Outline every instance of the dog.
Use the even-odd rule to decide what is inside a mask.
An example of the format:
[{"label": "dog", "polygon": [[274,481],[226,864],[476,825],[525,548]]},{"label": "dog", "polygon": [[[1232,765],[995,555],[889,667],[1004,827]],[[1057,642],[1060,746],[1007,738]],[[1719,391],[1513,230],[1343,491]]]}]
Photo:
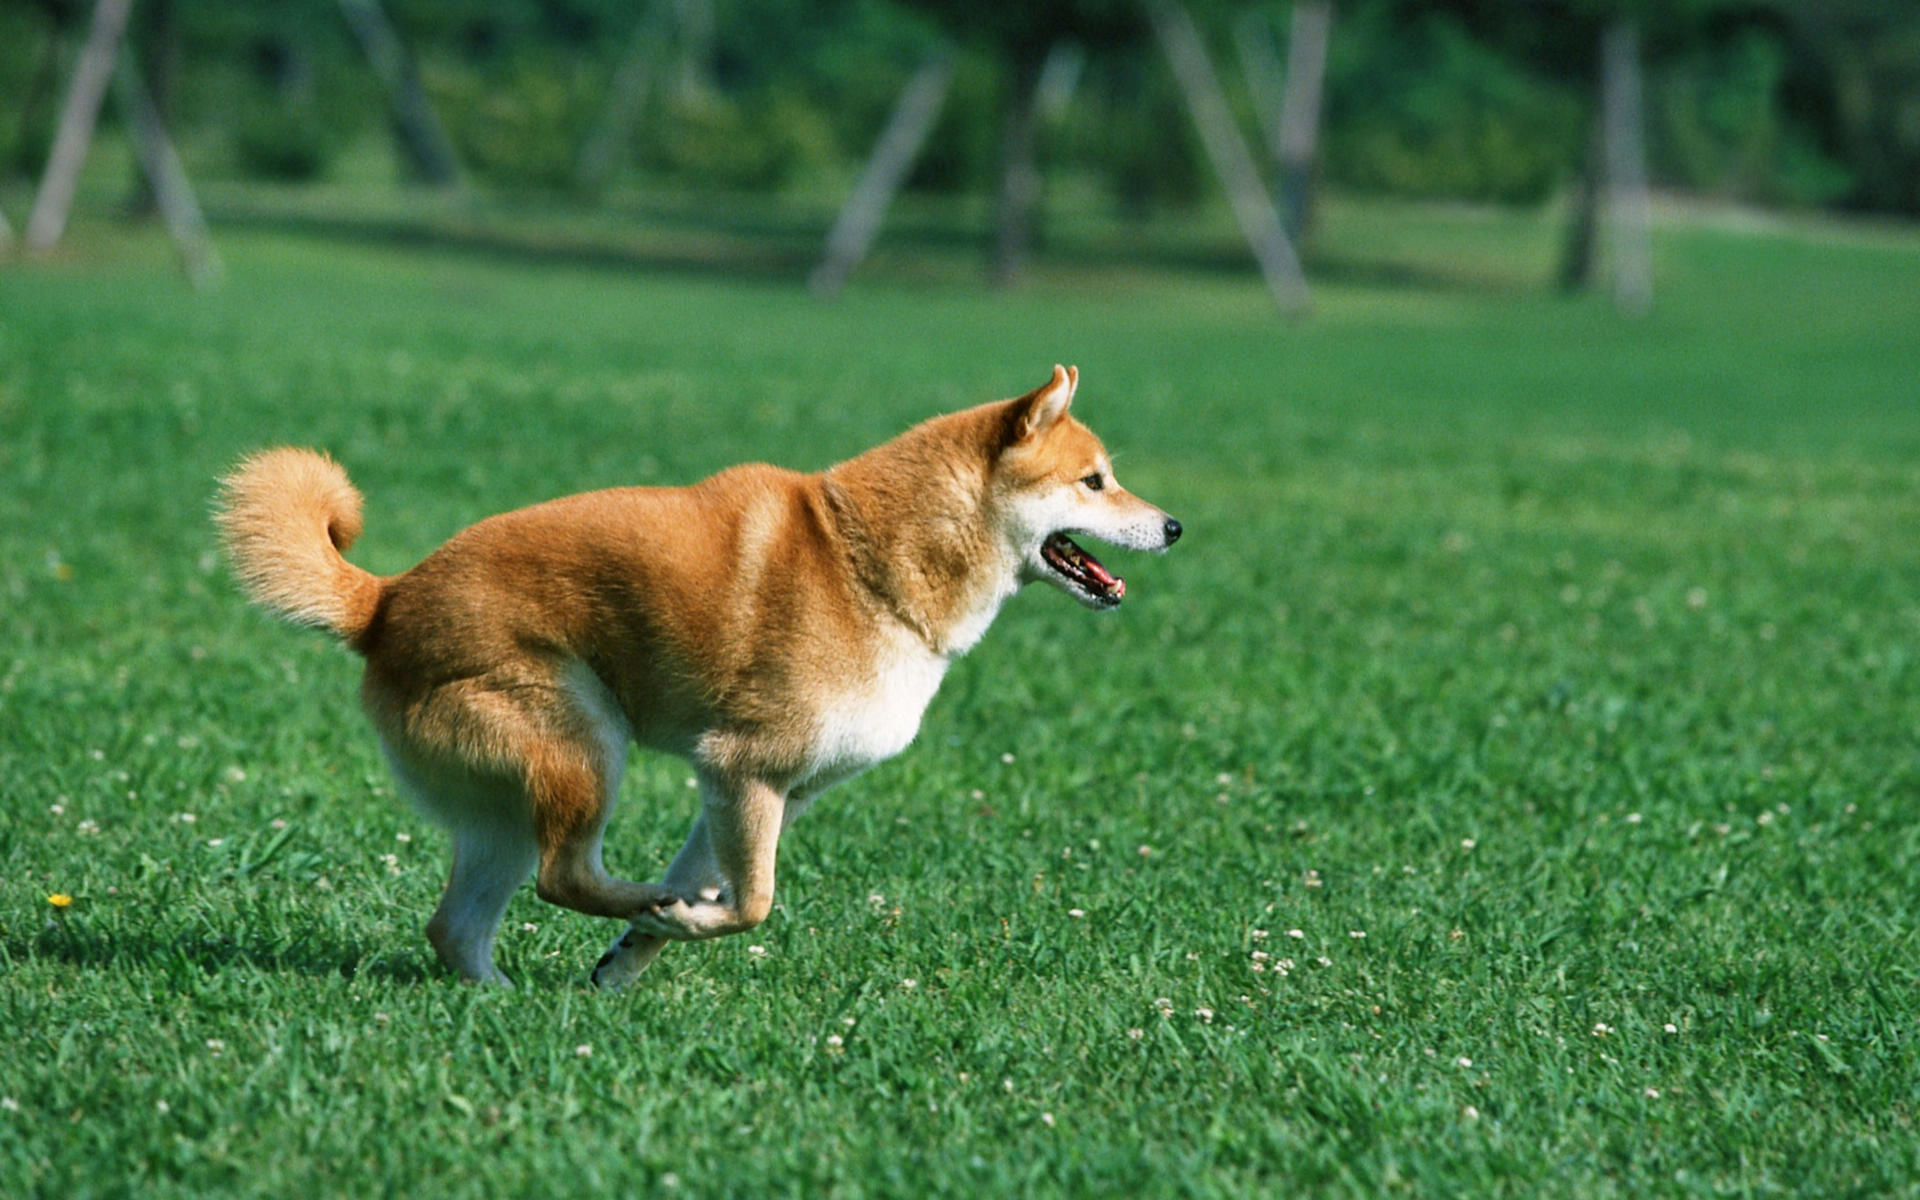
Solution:
[{"label": "dog", "polygon": [[[615,488],[562,498],[478,521],[403,574],[378,578],[341,557],[361,532],[361,497],[333,459],[306,449],[274,448],[244,459],[223,481],[215,519],[240,582],[253,601],[289,621],[328,632],[365,658],[362,699],[400,788],[452,835],[453,867],[426,934],[442,962],[469,981],[507,985],[492,955],[507,901],[531,874],[544,901],[629,924],[592,973],[599,987],[625,987],[670,943],[748,931],[771,912],[779,837],[822,791],[904,750],[951,662],[978,642],[1004,603],[1024,584],[1044,579],[1094,611],[1119,607],[1127,587],[1072,539],[1081,535],[1135,550],[1165,551],[1182,535],[1179,521],[1120,487],[1101,441],[1069,413],[1079,372],[1056,366],[1050,380],[1027,394],[927,420],[885,444],[814,475],[758,464],[733,467],[688,488]],[[601,843],[631,743],[685,757],[699,781],[700,811],[660,883],[627,882],[604,869]]]}]

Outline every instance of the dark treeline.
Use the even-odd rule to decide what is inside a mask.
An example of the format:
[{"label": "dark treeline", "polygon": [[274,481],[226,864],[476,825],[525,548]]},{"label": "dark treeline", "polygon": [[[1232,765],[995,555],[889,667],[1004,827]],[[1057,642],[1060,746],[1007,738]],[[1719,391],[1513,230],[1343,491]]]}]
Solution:
[{"label": "dark treeline", "polygon": [[[957,47],[953,89],[910,185],[925,190],[987,194],[995,187],[1010,97],[1031,86],[1055,46],[1074,46],[1053,83],[1069,98],[1037,135],[1047,176],[1136,212],[1188,203],[1211,185],[1177,89],[1132,0],[1059,0],[1014,6],[891,0],[390,0],[383,7],[416,59],[425,91],[471,178],[505,186],[569,190],[650,179],[689,187],[769,190],[838,187],[856,170],[905,82],[937,42]],[[1340,189],[1515,203],[1539,202],[1575,176],[1588,141],[1600,27],[1624,11],[1638,18],[1644,50],[1648,152],[1655,184],[1751,202],[1920,214],[1920,7],[1909,0],[1471,0],[1336,0],[1326,77],[1320,176]],[[352,149],[384,135],[389,108],[336,0],[139,0],[131,33],[147,78],[196,171],[215,177],[317,178],[341,173]],[[34,175],[45,158],[63,83],[92,7],[85,0],[11,0],[0,8],[0,167],[14,177]],[[1246,41],[1264,37],[1284,62],[1290,2],[1194,4],[1250,136],[1257,126]],[[600,130],[614,130],[609,161],[583,171],[582,150]],[[621,72],[635,104],[609,124],[609,101]]]}]

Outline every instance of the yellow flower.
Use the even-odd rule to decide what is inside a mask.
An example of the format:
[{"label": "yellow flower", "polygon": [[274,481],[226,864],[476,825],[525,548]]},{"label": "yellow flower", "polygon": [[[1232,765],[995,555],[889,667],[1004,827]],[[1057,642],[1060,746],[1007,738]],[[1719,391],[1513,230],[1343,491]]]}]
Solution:
[{"label": "yellow flower", "polygon": [[56,908],[63,909],[70,907],[73,903],[73,897],[68,894],[58,892],[47,896],[47,902]]}]

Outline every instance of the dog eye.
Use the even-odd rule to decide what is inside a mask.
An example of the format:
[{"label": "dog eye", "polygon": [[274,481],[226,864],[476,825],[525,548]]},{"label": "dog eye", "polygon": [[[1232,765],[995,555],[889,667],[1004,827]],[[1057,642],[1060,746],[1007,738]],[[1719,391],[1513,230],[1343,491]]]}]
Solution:
[{"label": "dog eye", "polygon": [[1091,490],[1096,491],[1104,490],[1104,478],[1100,473],[1095,473],[1085,477],[1080,481]]}]

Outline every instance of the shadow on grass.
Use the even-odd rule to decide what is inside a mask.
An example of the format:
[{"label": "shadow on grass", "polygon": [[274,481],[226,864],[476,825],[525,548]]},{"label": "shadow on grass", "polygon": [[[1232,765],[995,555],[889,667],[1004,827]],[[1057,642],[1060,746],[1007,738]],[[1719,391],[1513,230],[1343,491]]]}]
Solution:
[{"label": "shadow on grass", "polygon": [[802,280],[813,259],[791,247],[710,237],[681,242],[634,243],[558,231],[541,231],[447,223],[437,220],[222,208],[213,214],[220,226],[348,240],[364,244],[457,250],[502,261],[617,269],[642,268],[655,271],[774,280]]},{"label": "shadow on grass", "polygon": [[[631,233],[564,227],[512,209],[494,218],[450,216],[444,213],[349,213],[286,205],[254,205],[242,200],[218,204],[209,211],[220,226],[390,246],[450,250],[510,262],[656,272],[803,284],[824,243],[824,227],[808,217],[715,209],[701,214],[662,206],[637,212]],[[1047,237],[1035,265],[1095,274],[1158,271],[1215,276],[1254,276],[1253,260],[1240,242],[1215,238],[1147,235],[1131,229],[1120,242],[1109,236]],[[1373,259],[1308,250],[1306,268],[1310,283],[1396,288],[1458,294],[1516,294],[1542,291],[1547,281],[1463,262]],[[891,223],[882,235],[886,261],[867,266],[869,275],[916,280],[983,278],[988,233],[965,223],[945,223],[912,216]],[[900,262],[901,252],[927,260],[914,265]]]},{"label": "shadow on grass", "polygon": [[322,937],[303,937],[277,943],[240,937],[185,934],[170,937],[165,930],[106,933],[61,921],[33,935],[10,935],[1,943],[6,963],[56,962],[81,970],[130,969],[176,975],[192,972],[208,976],[240,971],[351,979],[362,977],[400,983],[419,983],[450,977],[420,950],[373,945]]}]

